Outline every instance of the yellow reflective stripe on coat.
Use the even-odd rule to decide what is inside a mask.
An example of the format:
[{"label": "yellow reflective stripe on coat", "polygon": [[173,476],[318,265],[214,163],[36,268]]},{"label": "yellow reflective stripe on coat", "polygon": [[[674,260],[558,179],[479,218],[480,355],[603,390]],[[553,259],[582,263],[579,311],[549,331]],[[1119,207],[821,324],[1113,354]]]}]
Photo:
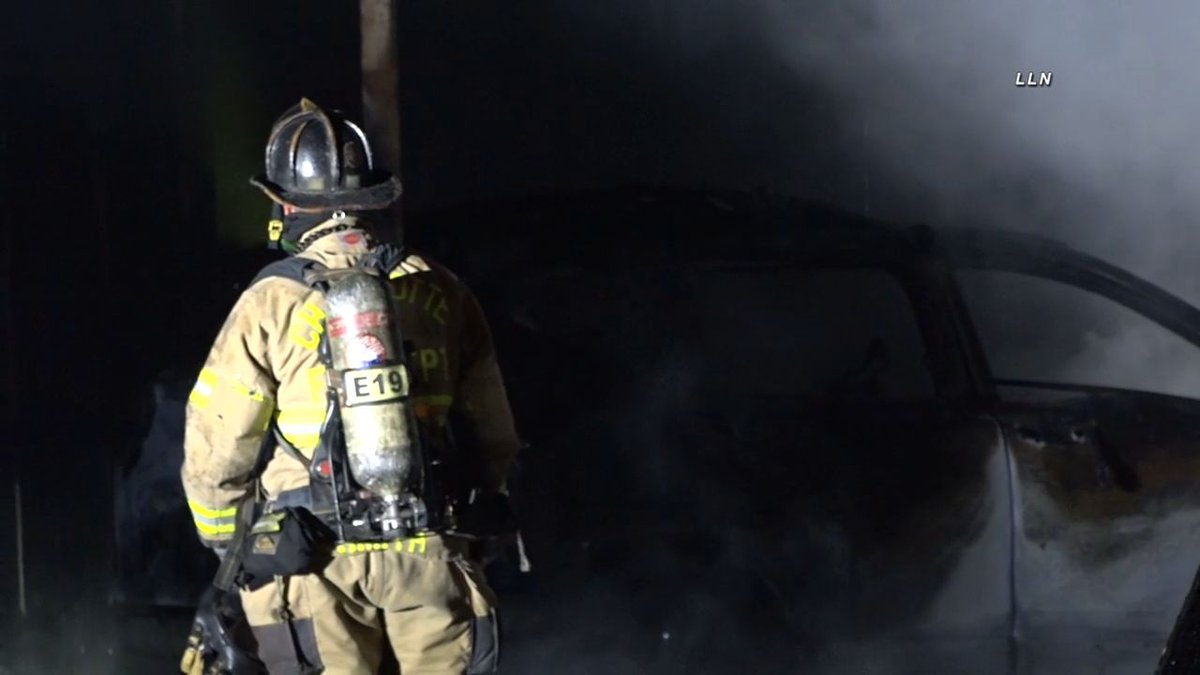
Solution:
[{"label": "yellow reflective stripe on coat", "polygon": [[[222,384],[216,372],[208,367],[202,369],[194,386],[189,396],[189,402],[201,409],[208,407],[218,390],[218,385],[221,384],[223,392],[231,390],[240,397],[244,397],[253,403],[262,404],[266,403],[269,397],[262,392],[251,388],[242,382],[235,380]],[[263,428],[267,427],[264,422]]]},{"label": "yellow reflective stripe on coat", "polygon": [[306,374],[310,392],[310,399],[312,403],[319,406],[324,404],[327,399],[327,393],[326,368],[323,364],[307,369]]},{"label": "yellow reflective stripe on coat", "polygon": [[291,409],[279,412],[276,421],[277,427],[286,440],[297,448],[303,450],[310,450],[316,447],[319,441],[320,433],[325,421],[325,409]]},{"label": "yellow reflective stripe on coat", "polygon": [[195,524],[197,529],[203,534],[212,537],[218,537],[222,535],[233,535],[236,529],[236,523],[232,524],[212,525],[197,521]]},{"label": "yellow reflective stripe on coat", "polygon": [[193,515],[193,520],[196,527],[203,535],[219,535],[232,534],[235,530],[238,510],[236,506],[218,509],[207,507],[192,500],[188,500],[188,505]]},{"label": "yellow reflective stripe on coat", "polygon": [[189,402],[200,408],[206,407],[211,399],[215,387],[218,381],[216,373],[208,368],[203,368],[200,373],[196,382],[189,396]]},{"label": "yellow reflective stripe on coat", "polygon": [[206,518],[220,518],[235,517],[237,513],[237,506],[220,509],[212,509],[204,506],[193,500],[188,500],[188,505],[192,512],[197,515]]}]

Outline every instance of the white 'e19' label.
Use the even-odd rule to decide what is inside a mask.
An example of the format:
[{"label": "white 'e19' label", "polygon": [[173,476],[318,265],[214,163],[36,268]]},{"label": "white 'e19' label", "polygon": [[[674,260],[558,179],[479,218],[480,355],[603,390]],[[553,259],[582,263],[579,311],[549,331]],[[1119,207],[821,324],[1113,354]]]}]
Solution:
[{"label": "white 'e19' label", "polygon": [[408,395],[409,387],[407,371],[404,365],[389,366],[345,371],[343,378],[346,406],[385,402],[403,398]]}]

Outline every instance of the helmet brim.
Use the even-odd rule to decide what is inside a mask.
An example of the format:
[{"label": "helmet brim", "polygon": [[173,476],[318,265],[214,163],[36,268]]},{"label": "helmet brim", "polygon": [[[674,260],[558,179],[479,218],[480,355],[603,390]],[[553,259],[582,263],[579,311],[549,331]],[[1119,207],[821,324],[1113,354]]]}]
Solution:
[{"label": "helmet brim", "polygon": [[352,210],[377,210],[386,208],[402,196],[402,188],[400,180],[395,176],[390,176],[384,181],[366,188],[333,192],[311,192],[289,191],[268,180],[265,175],[259,175],[250,179],[250,183],[261,190],[274,202],[291,206],[299,210],[317,212],[333,209]]}]

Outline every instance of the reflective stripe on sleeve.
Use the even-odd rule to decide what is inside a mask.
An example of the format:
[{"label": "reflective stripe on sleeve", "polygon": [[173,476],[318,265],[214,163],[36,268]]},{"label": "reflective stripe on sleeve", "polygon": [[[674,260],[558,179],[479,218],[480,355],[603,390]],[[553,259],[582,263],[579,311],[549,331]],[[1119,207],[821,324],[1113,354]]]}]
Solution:
[{"label": "reflective stripe on sleeve", "polygon": [[204,536],[220,538],[224,535],[232,535],[236,529],[237,513],[237,506],[220,509],[210,508],[188,499],[188,506],[192,513],[195,526]]},{"label": "reflective stripe on sleeve", "polygon": [[196,382],[189,396],[189,402],[198,407],[203,408],[207,406],[210,400],[218,380],[216,373],[208,368],[203,368],[200,373]]},{"label": "reflective stripe on sleeve", "polygon": [[325,409],[291,409],[282,411],[278,415],[276,422],[280,432],[289,443],[302,450],[313,450],[319,442],[320,433],[325,421]]}]

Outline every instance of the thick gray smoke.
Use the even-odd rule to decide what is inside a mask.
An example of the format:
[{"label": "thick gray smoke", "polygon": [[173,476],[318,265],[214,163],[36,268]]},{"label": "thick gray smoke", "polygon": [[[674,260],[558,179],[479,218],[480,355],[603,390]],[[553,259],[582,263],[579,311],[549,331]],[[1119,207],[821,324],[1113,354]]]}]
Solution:
[{"label": "thick gray smoke", "polygon": [[[822,77],[839,94],[844,114],[862,121],[869,160],[883,172],[915,179],[926,200],[924,217],[943,224],[971,223],[1046,233],[1132,270],[1193,302],[1200,301],[1200,274],[1191,263],[1200,244],[1196,118],[1200,102],[1200,75],[1190,66],[1200,14],[1192,5],[1174,2],[1145,6],[1060,0],[1056,2],[964,3],[858,2],[816,11],[776,2],[763,9],[780,56],[809,76]],[[1050,371],[1061,378],[1200,396],[1196,351],[1136,317],[1093,301],[1088,312],[1074,316],[1085,332],[1073,355],[1046,341],[1055,361],[1038,365],[1038,354],[1011,354],[1031,342],[1015,343],[1010,332],[996,337],[998,352],[1012,344],[1007,360],[1025,359],[1033,373]],[[1050,87],[1016,87],[1017,73],[1053,72]],[[1035,305],[1054,292],[1030,286],[1021,297]],[[1045,313],[1030,312],[1025,321],[1053,321],[1055,308],[1047,304]],[[1005,281],[1001,292],[1011,293],[1020,287]]]},{"label": "thick gray smoke", "polygon": [[[1191,65],[1200,12],[1183,2],[1157,3],[1153,9],[1121,3],[1023,1],[1002,3],[853,2],[817,9],[781,2],[763,4],[763,24],[782,59],[807,77],[822,78],[842,101],[842,113],[861,122],[872,162],[882,171],[915,178],[928,200],[927,215],[939,221],[992,224],[1047,233],[1126,266],[1200,301],[1200,274],[1181,274],[1200,241],[1196,218],[1200,202],[1191,189],[1198,179],[1196,113],[1200,105],[1200,76]],[[1053,71],[1051,87],[1015,87],[1016,74]]]},{"label": "thick gray smoke", "polygon": [[[1002,3],[860,0],[826,3],[767,0],[711,2],[671,1],[650,3],[570,3],[572,29],[590,38],[592,47],[626,45],[662,76],[662,86],[692,106],[678,123],[703,133],[681,142],[670,134],[658,153],[631,173],[693,183],[757,187],[826,200],[884,219],[1017,229],[1047,235],[1122,266],[1194,303],[1200,303],[1200,273],[1191,262],[1200,246],[1200,134],[1196,133],[1200,96],[1200,73],[1193,66],[1200,10],[1180,0],[1144,5],[1076,0],[1022,0]],[[1052,345],[1053,358],[1040,359],[1008,331],[991,338],[999,360],[1021,361],[1044,378],[1068,357],[1081,362],[1053,373],[1062,378],[1091,374],[1085,382],[1200,396],[1200,352],[1134,317],[1118,326],[1119,310],[1098,304],[1097,312],[1082,316],[1072,344]],[[1055,307],[1010,318],[1035,325],[1064,320]],[[977,285],[976,302],[1012,293],[1007,283],[994,281]],[[1031,72],[1052,72],[1050,87],[1017,87],[1016,77]],[[651,116],[649,125],[671,126]]]}]

